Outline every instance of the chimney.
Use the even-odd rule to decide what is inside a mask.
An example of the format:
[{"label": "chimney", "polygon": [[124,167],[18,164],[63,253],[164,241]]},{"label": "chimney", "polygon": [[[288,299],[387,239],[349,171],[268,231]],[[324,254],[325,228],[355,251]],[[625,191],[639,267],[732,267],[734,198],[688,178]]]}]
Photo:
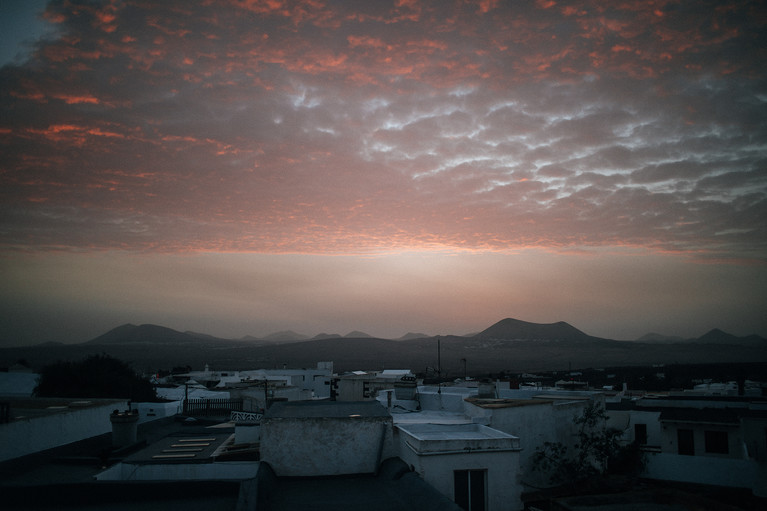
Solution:
[{"label": "chimney", "polygon": [[129,409],[124,412],[120,412],[115,409],[110,416],[110,420],[112,424],[112,441],[113,447],[125,447],[137,443],[137,424],[139,417],[138,411]]}]

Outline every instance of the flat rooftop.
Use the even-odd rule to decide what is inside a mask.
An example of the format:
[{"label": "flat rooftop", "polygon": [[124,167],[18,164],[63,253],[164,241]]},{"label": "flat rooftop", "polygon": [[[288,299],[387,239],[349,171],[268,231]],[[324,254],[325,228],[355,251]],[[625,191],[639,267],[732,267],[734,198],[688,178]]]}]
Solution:
[{"label": "flat rooftop", "polygon": [[351,402],[341,401],[288,401],[273,403],[264,416],[264,420],[272,419],[301,418],[390,418],[391,416],[387,409],[377,401],[355,401]]},{"label": "flat rooftop", "polygon": [[480,440],[502,438],[517,438],[511,435],[485,426],[474,424],[423,424],[416,424],[398,425],[398,428],[407,432],[412,436],[420,440],[453,440],[457,439],[466,440]]},{"label": "flat rooftop", "polygon": [[394,407],[391,414],[395,425],[399,425],[418,424],[426,422],[433,424],[473,424],[472,420],[462,413],[449,411],[433,410],[409,411],[401,411]]},{"label": "flat rooftop", "polygon": [[550,404],[555,400],[547,398],[517,399],[497,398],[482,398],[471,397],[464,399],[468,402],[478,407],[490,409],[507,408],[529,406]]},{"label": "flat rooftop", "polygon": [[11,421],[18,420],[23,420],[57,414],[77,409],[81,409],[112,405],[117,409],[124,408],[128,400],[126,399],[94,399],[72,398],[38,398],[32,397],[26,398],[11,397],[2,399],[2,401],[9,403],[10,407],[9,417]]},{"label": "flat rooftop", "polygon": [[205,431],[178,432],[163,438],[125,459],[123,463],[134,464],[202,463],[208,463],[214,461],[214,456],[234,434],[234,428],[206,428]]}]

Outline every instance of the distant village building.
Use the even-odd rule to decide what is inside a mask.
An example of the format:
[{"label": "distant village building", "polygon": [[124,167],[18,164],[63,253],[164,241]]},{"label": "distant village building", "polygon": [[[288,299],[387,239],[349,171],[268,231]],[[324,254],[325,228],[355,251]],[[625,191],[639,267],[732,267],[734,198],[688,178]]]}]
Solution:
[{"label": "distant village building", "polygon": [[342,374],[333,378],[331,385],[331,399],[342,401],[351,401],[374,400],[382,390],[396,390],[401,393],[406,392],[412,393],[416,388],[415,377],[410,370],[384,370],[382,371],[355,371]]}]

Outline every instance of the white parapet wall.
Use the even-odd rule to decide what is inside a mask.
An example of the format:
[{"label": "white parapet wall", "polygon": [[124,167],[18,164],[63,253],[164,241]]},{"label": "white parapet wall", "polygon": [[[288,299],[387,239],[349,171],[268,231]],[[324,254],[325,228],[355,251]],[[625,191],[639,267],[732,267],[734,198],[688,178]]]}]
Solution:
[{"label": "white parapet wall", "polygon": [[356,402],[339,402],[310,401],[275,403],[261,421],[261,460],[269,463],[277,476],[302,477],[333,476],[338,475],[375,473],[383,460],[392,456],[392,418],[386,409],[376,401]]},{"label": "white parapet wall", "polygon": [[763,468],[760,473],[760,464],[754,460],[681,455],[666,453],[647,454],[645,477],[653,479],[675,481],[738,488],[747,488],[764,491],[759,487],[765,485],[760,480],[764,473]]},{"label": "white parapet wall", "polygon": [[103,434],[112,432],[110,414],[114,409],[124,410],[128,408],[128,402],[115,400],[92,400],[88,401],[74,401],[47,407],[40,413],[17,419],[5,424],[0,425],[0,461],[4,461],[68,444]]},{"label": "white parapet wall", "polygon": [[249,461],[240,462],[160,464],[119,463],[95,476],[98,481],[182,481],[205,480],[244,480],[256,477],[259,466],[259,462]]},{"label": "white parapet wall", "polygon": [[173,401],[171,402],[160,402],[154,403],[148,402],[136,403],[132,403],[132,409],[137,410],[139,414],[139,424],[174,416],[178,414],[182,411],[182,405],[183,401]]}]

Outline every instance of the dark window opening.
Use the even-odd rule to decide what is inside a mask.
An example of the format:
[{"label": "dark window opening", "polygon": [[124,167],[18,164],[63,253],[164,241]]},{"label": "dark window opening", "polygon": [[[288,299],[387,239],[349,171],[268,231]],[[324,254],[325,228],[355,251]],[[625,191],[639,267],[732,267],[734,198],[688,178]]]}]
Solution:
[{"label": "dark window opening", "polygon": [[647,445],[647,424],[635,424],[634,428],[635,442],[640,445]]},{"label": "dark window opening", "polygon": [[689,429],[677,429],[678,450],[678,454],[683,455],[695,455],[694,442],[693,431]]},{"label": "dark window opening", "polygon": [[485,478],[486,470],[458,470],[454,472],[454,499],[457,505],[466,511],[485,511],[486,507],[486,487]]},{"label": "dark window opening", "polygon": [[704,431],[705,441],[705,450],[707,453],[728,454],[729,452],[728,434],[724,431]]}]

